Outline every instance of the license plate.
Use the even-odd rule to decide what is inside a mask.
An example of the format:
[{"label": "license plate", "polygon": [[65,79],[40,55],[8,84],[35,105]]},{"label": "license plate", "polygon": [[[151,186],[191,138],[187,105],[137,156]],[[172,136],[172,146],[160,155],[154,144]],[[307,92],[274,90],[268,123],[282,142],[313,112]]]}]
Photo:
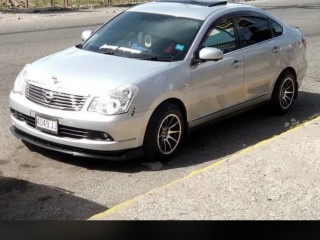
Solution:
[{"label": "license plate", "polygon": [[45,117],[40,116],[36,116],[36,127],[41,130],[42,130],[56,134],[58,133],[58,121],[55,119],[49,119]]}]

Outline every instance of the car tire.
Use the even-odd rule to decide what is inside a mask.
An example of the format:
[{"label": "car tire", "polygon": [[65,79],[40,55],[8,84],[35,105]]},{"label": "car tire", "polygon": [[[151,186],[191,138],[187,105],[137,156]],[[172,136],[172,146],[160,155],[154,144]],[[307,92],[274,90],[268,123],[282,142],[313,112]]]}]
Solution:
[{"label": "car tire", "polygon": [[153,114],[148,124],[146,131],[144,142],[144,146],[145,154],[147,158],[153,161],[165,161],[171,158],[178,151],[181,146],[182,141],[184,136],[185,128],[184,119],[180,109],[176,105],[168,103],[159,106]]},{"label": "car tire", "polygon": [[271,109],[272,113],[277,114],[283,114],[287,112],[291,107],[294,99],[295,98],[296,86],[296,81],[294,75],[289,71],[284,71],[279,77],[275,85],[272,96],[270,104]]}]

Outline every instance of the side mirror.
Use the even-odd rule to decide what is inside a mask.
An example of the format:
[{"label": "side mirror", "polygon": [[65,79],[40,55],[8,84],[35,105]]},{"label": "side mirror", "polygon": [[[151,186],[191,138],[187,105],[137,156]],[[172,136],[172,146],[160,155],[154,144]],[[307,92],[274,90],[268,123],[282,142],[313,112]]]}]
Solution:
[{"label": "side mirror", "polygon": [[199,56],[200,60],[210,61],[217,61],[223,59],[224,55],[222,51],[220,49],[209,47],[205,47],[199,51]]},{"label": "side mirror", "polygon": [[91,30],[86,30],[82,32],[81,37],[83,41],[85,41],[92,35],[93,31]]}]

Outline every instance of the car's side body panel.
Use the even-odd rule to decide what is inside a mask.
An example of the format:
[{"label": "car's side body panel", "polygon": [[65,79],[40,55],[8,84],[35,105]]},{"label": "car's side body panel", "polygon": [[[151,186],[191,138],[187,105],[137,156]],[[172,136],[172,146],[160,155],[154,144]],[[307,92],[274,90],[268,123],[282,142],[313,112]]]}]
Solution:
[{"label": "car's side body panel", "polygon": [[195,65],[191,67],[191,74],[193,91],[192,104],[192,117],[194,120],[200,118],[229,107],[240,103],[244,101],[243,88],[244,65],[242,64],[237,66],[233,65],[237,62],[243,62],[243,57],[241,51],[236,51],[226,55],[223,59],[217,62],[211,61]]},{"label": "car's side body panel", "polygon": [[[301,41],[301,34],[275,17],[262,10],[257,10],[258,14],[250,11],[252,9],[244,9],[239,12],[229,9],[224,12],[222,10],[215,18],[210,16],[212,22],[220,18],[242,16],[246,14],[272,18],[281,24],[284,28],[283,35],[278,37],[274,37],[270,39],[247,47],[243,47],[235,52],[240,52],[243,56],[244,64],[243,97],[242,101],[224,105],[207,115],[195,114],[199,118],[194,118],[190,126],[194,126],[216,118],[253,106],[262,102],[270,100],[274,86],[278,77],[284,69],[292,68],[297,75],[297,79],[299,86],[306,73],[307,63],[305,56],[305,49]],[[198,101],[196,96],[203,96],[203,99],[207,96],[206,92],[208,88],[202,92],[204,94],[199,93],[196,87],[193,94],[194,96],[194,101]],[[205,105],[201,109],[198,105],[195,109],[199,111],[210,107]],[[212,71],[216,73],[216,77],[223,76],[217,71]],[[219,85],[212,82],[212,86],[218,87]],[[197,80],[193,76],[193,80],[196,84]],[[208,23],[205,24],[203,28],[208,27]],[[218,64],[213,62],[212,65],[214,66]],[[204,34],[204,30],[198,34]],[[212,91],[212,96],[216,93]],[[227,58],[230,54],[225,55]],[[191,110],[193,115],[193,108]],[[197,104],[193,102],[192,104]]]},{"label": "car's side body panel", "polygon": [[271,39],[271,40],[256,44],[243,49],[242,51],[244,58],[245,71],[244,90],[245,100],[250,100],[270,93],[273,83],[276,78],[277,71],[281,65],[281,61],[282,57],[280,53],[274,53],[273,50],[277,43],[275,40]]}]

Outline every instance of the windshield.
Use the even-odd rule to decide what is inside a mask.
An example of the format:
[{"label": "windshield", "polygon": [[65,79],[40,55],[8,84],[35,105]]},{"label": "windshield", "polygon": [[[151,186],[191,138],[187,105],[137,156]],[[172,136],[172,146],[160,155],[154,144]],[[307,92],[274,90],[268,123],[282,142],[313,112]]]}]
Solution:
[{"label": "windshield", "polygon": [[168,61],[177,61],[182,60],[185,56],[196,34],[200,28],[202,21],[193,19],[176,17],[172,16],[156,14],[133,12],[128,11],[121,14],[109,22],[100,29],[87,41],[83,44],[82,49],[106,54],[110,54],[125,57],[149,60]]}]

